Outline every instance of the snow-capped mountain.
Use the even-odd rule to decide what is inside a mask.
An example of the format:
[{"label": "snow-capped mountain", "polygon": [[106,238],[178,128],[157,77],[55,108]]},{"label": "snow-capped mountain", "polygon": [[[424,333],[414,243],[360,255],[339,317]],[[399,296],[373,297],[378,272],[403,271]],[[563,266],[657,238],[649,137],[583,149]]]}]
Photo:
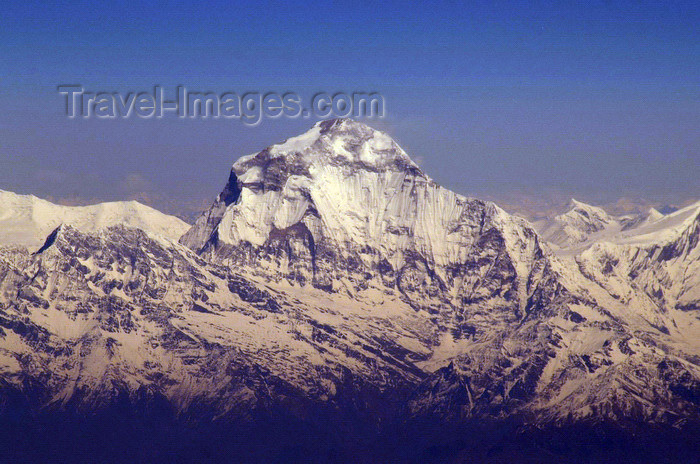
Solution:
[{"label": "snow-capped mountain", "polygon": [[556,250],[581,250],[593,243],[613,238],[621,233],[654,223],[665,216],[657,210],[651,207],[645,214],[631,214],[620,216],[611,215],[602,208],[571,199],[565,212],[548,219],[538,220],[533,224],[543,238],[555,246]]},{"label": "snow-capped mountain", "polygon": [[[617,217],[609,215],[602,209],[575,202],[572,209],[547,223],[538,224],[541,233],[555,242],[557,254],[572,267],[577,266],[588,280],[597,282],[616,298],[631,302],[643,295],[654,302],[646,304],[637,301],[638,313],[643,313],[641,309],[650,305],[661,309],[662,314],[670,310],[700,307],[700,280],[696,277],[700,260],[697,249],[700,203],[695,203],[665,216],[653,208],[643,215]],[[677,321],[665,321],[672,327],[677,327]],[[683,323],[681,331],[687,332],[687,324]]]},{"label": "snow-capped mountain", "polygon": [[648,225],[656,222],[662,219],[665,216],[655,208],[651,208],[643,214],[631,215],[621,217],[619,220],[622,226],[622,230],[629,230]]},{"label": "snow-capped mountain", "polygon": [[691,336],[688,325],[695,325],[692,316],[689,321],[687,316],[700,308],[700,225],[700,203],[696,203],[660,219],[644,223],[638,227],[610,238],[607,242],[595,243],[577,257],[580,267],[590,279],[611,287],[611,293],[623,297],[630,295],[638,296],[640,292],[649,297],[669,318],[669,330],[676,330],[687,338]]},{"label": "snow-capped mountain", "polygon": [[425,429],[459,435],[465,424],[514,423],[541,429],[576,424],[606,424],[680,428],[700,417],[700,305],[699,204],[663,217],[653,214],[634,223],[576,201],[545,233],[560,244],[552,248],[527,221],[510,215],[492,203],[461,196],[434,183],[388,135],[349,119],[318,122],[309,132],[235,161],[222,193],[177,243],[160,234],[133,227],[56,227],[36,254],[15,248],[0,248],[0,398],[0,412],[22,405],[32,411],[158,410],[190,422],[215,420],[247,424],[273,420],[291,426],[295,439],[317,426],[347,431],[337,439],[351,450],[360,428],[387,450],[388,444],[375,437],[402,433],[419,443]]},{"label": "snow-capped mountain", "polygon": [[[387,135],[347,119],[320,123],[305,134],[236,161],[228,182],[215,203],[180,241],[210,261],[248,271],[270,282],[287,281],[358,299],[366,295],[395,295],[420,311],[432,312],[446,331],[421,366],[427,374],[450,364],[458,377],[471,385],[469,411],[517,410],[524,403],[548,417],[605,415],[615,410],[639,409],[652,418],[663,408],[649,408],[650,403],[671,405],[675,400],[666,396],[664,382],[651,386],[659,372],[643,358],[663,360],[667,354],[656,345],[655,337],[666,336],[656,314],[664,310],[649,304],[638,314],[629,314],[613,292],[581,272],[578,266],[555,257],[531,226],[490,203],[464,198],[433,183]],[[601,209],[573,201],[571,211],[557,218],[558,236],[584,245],[591,236],[620,233],[627,218],[614,218]],[[637,396],[619,395],[625,389],[638,392]],[[426,408],[415,399],[411,403],[420,411]],[[689,344],[682,349],[692,353],[694,348]],[[639,339],[639,331],[652,333]]]},{"label": "snow-capped mountain", "polygon": [[567,211],[548,220],[537,221],[535,225],[543,238],[556,245],[564,248],[583,244],[589,241],[594,237],[599,236],[605,233],[612,234],[619,232],[622,228],[620,221],[607,213],[604,209],[571,199],[567,207]]},{"label": "snow-capped mountain", "polygon": [[395,142],[385,134],[350,120],[332,120],[319,123],[305,134],[241,159],[234,164],[228,183],[214,204],[183,237],[181,242],[210,260],[230,266],[245,266],[259,274],[277,279],[281,277],[328,290],[339,290],[351,294],[368,287],[399,289],[419,307],[441,302],[460,305],[467,300],[506,298],[516,303],[515,311],[524,311],[528,275],[539,270],[542,252],[536,234],[524,221],[508,215],[494,204],[466,198],[438,186],[418,168]]},{"label": "snow-capped mountain", "polygon": [[173,216],[167,215],[135,201],[102,203],[93,205],[72,207],[57,205],[31,195],[22,195],[0,190],[0,245],[11,245],[24,246],[35,249],[41,246],[50,232],[62,224],[69,225],[86,232],[91,232],[114,225],[123,225],[139,228],[176,241],[189,227],[185,222]]}]

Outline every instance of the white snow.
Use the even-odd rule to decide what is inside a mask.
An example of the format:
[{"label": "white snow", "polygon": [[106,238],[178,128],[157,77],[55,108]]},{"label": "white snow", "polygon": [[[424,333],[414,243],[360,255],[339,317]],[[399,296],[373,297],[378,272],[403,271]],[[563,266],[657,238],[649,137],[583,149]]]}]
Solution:
[{"label": "white snow", "polygon": [[626,244],[641,245],[657,243],[665,243],[674,240],[681,234],[696,220],[700,217],[700,201],[668,215],[647,223],[629,232],[623,233],[612,241],[617,243]]},{"label": "white snow", "polygon": [[190,227],[185,222],[173,216],[167,215],[135,201],[115,202],[102,203],[88,206],[79,206],[73,207],[57,205],[31,195],[22,195],[0,190],[0,245],[16,245],[37,248],[43,244],[48,234],[61,224],[69,225],[85,232],[91,232],[115,225],[122,225],[138,228],[164,237],[171,240],[177,240]]}]

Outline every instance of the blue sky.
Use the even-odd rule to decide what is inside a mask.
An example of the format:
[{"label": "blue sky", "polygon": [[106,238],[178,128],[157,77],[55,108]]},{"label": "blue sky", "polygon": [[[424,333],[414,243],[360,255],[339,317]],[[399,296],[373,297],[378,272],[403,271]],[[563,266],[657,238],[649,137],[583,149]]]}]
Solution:
[{"label": "blue sky", "polygon": [[169,210],[178,203],[209,201],[223,186],[231,163],[238,157],[308,129],[313,120],[267,120],[253,128],[232,120],[68,120],[63,113],[63,98],[55,91],[58,84],[79,83],[89,89],[120,92],[148,90],[155,84],[213,91],[294,91],[311,94],[320,91],[378,91],[386,98],[387,118],[369,123],[389,132],[440,183],[466,194],[530,191],[554,189],[587,198],[641,195],[654,199],[700,197],[700,7],[697,2],[595,1],[581,2],[434,2],[257,2],[245,5],[235,2],[126,4],[119,6],[104,2],[57,4],[3,2],[0,21],[0,188],[59,199],[100,200],[138,197]]}]

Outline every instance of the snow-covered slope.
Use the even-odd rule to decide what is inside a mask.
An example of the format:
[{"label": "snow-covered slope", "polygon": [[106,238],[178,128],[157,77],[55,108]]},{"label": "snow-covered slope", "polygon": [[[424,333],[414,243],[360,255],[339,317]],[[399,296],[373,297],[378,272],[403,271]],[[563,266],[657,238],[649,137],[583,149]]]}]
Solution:
[{"label": "snow-covered slope", "polygon": [[629,231],[624,232],[611,240],[618,243],[641,244],[660,244],[677,239],[687,231],[697,220],[700,210],[700,201],[678,210],[666,216],[653,209],[649,213],[641,223]]},{"label": "snow-covered slope", "polygon": [[[623,420],[632,414],[650,421],[670,423],[697,413],[692,398],[678,394],[679,388],[697,389],[699,374],[685,340],[638,322],[615,305],[602,308],[559,271],[543,270],[533,280],[523,313],[507,298],[485,298],[420,309],[398,287],[361,291],[353,295],[282,282],[270,283],[246,270],[207,263],[188,249],[128,227],[112,227],[89,235],[62,225],[42,251],[34,255],[14,249],[0,252],[0,394],[9,389],[39,408],[79,408],[88,412],[109,406],[116,398],[163,397],[179,411],[243,418],[252,413],[281,407],[300,415],[314,403],[341,410],[361,399],[375,418],[407,413],[407,417],[500,418],[525,414],[538,423],[594,419]],[[501,284],[496,278],[488,287]]]},{"label": "snow-covered slope", "polygon": [[[630,231],[624,232],[599,243],[593,244],[576,258],[591,279],[608,286],[614,286],[614,293],[620,295],[633,295],[637,296],[641,293],[651,298],[664,314],[673,315],[673,310],[692,311],[700,310],[700,222],[700,203],[696,203],[651,223],[647,223]],[[687,324],[672,318],[668,323],[672,329],[676,328],[688,337]],[[684,315],[678,314],[678,318],[685,319]]]},{"label": "snow-covered slope", "polygon": [[231,266],[244,265],[267,277],[288,279],[301,284],[310,283],[316,287],[353,293],[359,289],[397,287],[418,305],[429,305],[438,300],[459,304],[466,300],[502,298],[516,303],[517,311],[523,312],[529,274],[539,271],[542,251],[534,230],[523,220],[509,215],[492,203],[466,198],[437,185],[416,166],[401,148],[387,135],[351,120],[331,120],[317,124],[307,133],[238,160],[233,166],[229,182],[215,203],[182,238],[181,242],[211,260]]},{"label": "snow-covered slope", "polygon": [[625,231],[649,225],[663,219],[664,215],[655,208],[650,208],[646,213],[642,214],[624,216],[619,218],[619,220],[622,226],[622,230]]},{"label": "snow-covered slope", "polygon": [[700,202],[688,206],[665,216],[653,208],[648,213],[634,217],[630,216],[618,217],[610,216],[601,209],[575,202],[572,209],[549,222],[537,224],[540,231],[557,245],[555,249],[560,258],[571,268],[578,267],[589,281],[596,282],[612,296],[637,306],[637,315],[646,314],[647,320],[654,324],[677,326],[678,321],[669,320],[663,321],[660,315],[677,308],[700,308],[700,280],[697,276],[700,268],[700,256],[697,249]]},{"label": "snow-covered slope", "polygon": [[123,225],[139,228],[176,241],[189,227],[185,222],[173,216],[167,215],[135,201],[102,203],[88,206],[72,207],[57,205],[30,195],[22,195],[0,190],[0,245],[11,245],[24,246],[35,249],[41,246],[49,234],[57,227],[62,224],[70,225],[85,232],[89,232],[115,225]]},{"label": "snow-covered slope", "polygon": [[602,208],[589,205],[576,200],[572,199],[567,207],[567,211],[548,220],[538,221],[535,225],[542,236],[548,241],[562,248],[578,246],[587,242],[594,237],[598,237],[604,234],[613,234],[619,232],[622,227],[618,219],[610,215]]},{"label": "snow-covered slope", "polygon": [[550,219],[545,219],[534,222],[534,226],[544,239],[555,246],[556,250],[568,255],[573,251],[580,251],[594,243],[611,239],[626,233],[655,223],[665,216],[653,208],[643,214],[633,214],[621,216],[615,216],[608,213],[603,208],[594,206],[572,199],[569,203],[565,212]]},{"label": "snow-covered slope", "polygon": [[137,229],[115,226],[90,235],[62,225],[46,248],[34,255],[8,250],[0,258],[0,378],[23,392],[25,378],[40,379],[41,406],[78,402],[82,408],[98,408],[109,403],[120,390],[135,394],[141,387],[163,395],[180,410],[206,405],[215,415],[245,415],[264,395],[272,401],[332,399],[343,378],[353,375],[378,388],[384,388],[387,382],[397,385],[414,383],[423,375],[414,362],[425,357],[438,329],[430,323],[428,313],[418,313],[394,296],[380,301],[358,301],[342,296],[331,300],[320,290],[299,291],[286,285],[272,289],[227,268],[207,264],[185,247],[155,238]]}]

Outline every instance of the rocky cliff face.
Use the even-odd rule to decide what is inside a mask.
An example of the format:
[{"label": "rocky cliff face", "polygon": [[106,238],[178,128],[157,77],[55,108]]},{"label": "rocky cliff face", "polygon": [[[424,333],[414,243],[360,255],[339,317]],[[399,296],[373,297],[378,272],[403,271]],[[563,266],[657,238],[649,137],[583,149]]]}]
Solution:
[{"label": "rocky cliff face", "polygon": [[211,208],[180,241],[207,259],[230,267],[239,266],[272,279],[287,279],[303,285],[351,294],[369,288],[395,288],[417,306],[463,306],[465,301],[501,300],[512,307],[513,315],[524,311],[529,275],[542,271],[546,264],[537,234],[523,221],[508,215],[494,204],[466,198],[438,186],[415,165],[401,148],[385,134],[349,120],[334,120],[318,124],[308,133],[239,160],[233,166],[229,183]]}]

